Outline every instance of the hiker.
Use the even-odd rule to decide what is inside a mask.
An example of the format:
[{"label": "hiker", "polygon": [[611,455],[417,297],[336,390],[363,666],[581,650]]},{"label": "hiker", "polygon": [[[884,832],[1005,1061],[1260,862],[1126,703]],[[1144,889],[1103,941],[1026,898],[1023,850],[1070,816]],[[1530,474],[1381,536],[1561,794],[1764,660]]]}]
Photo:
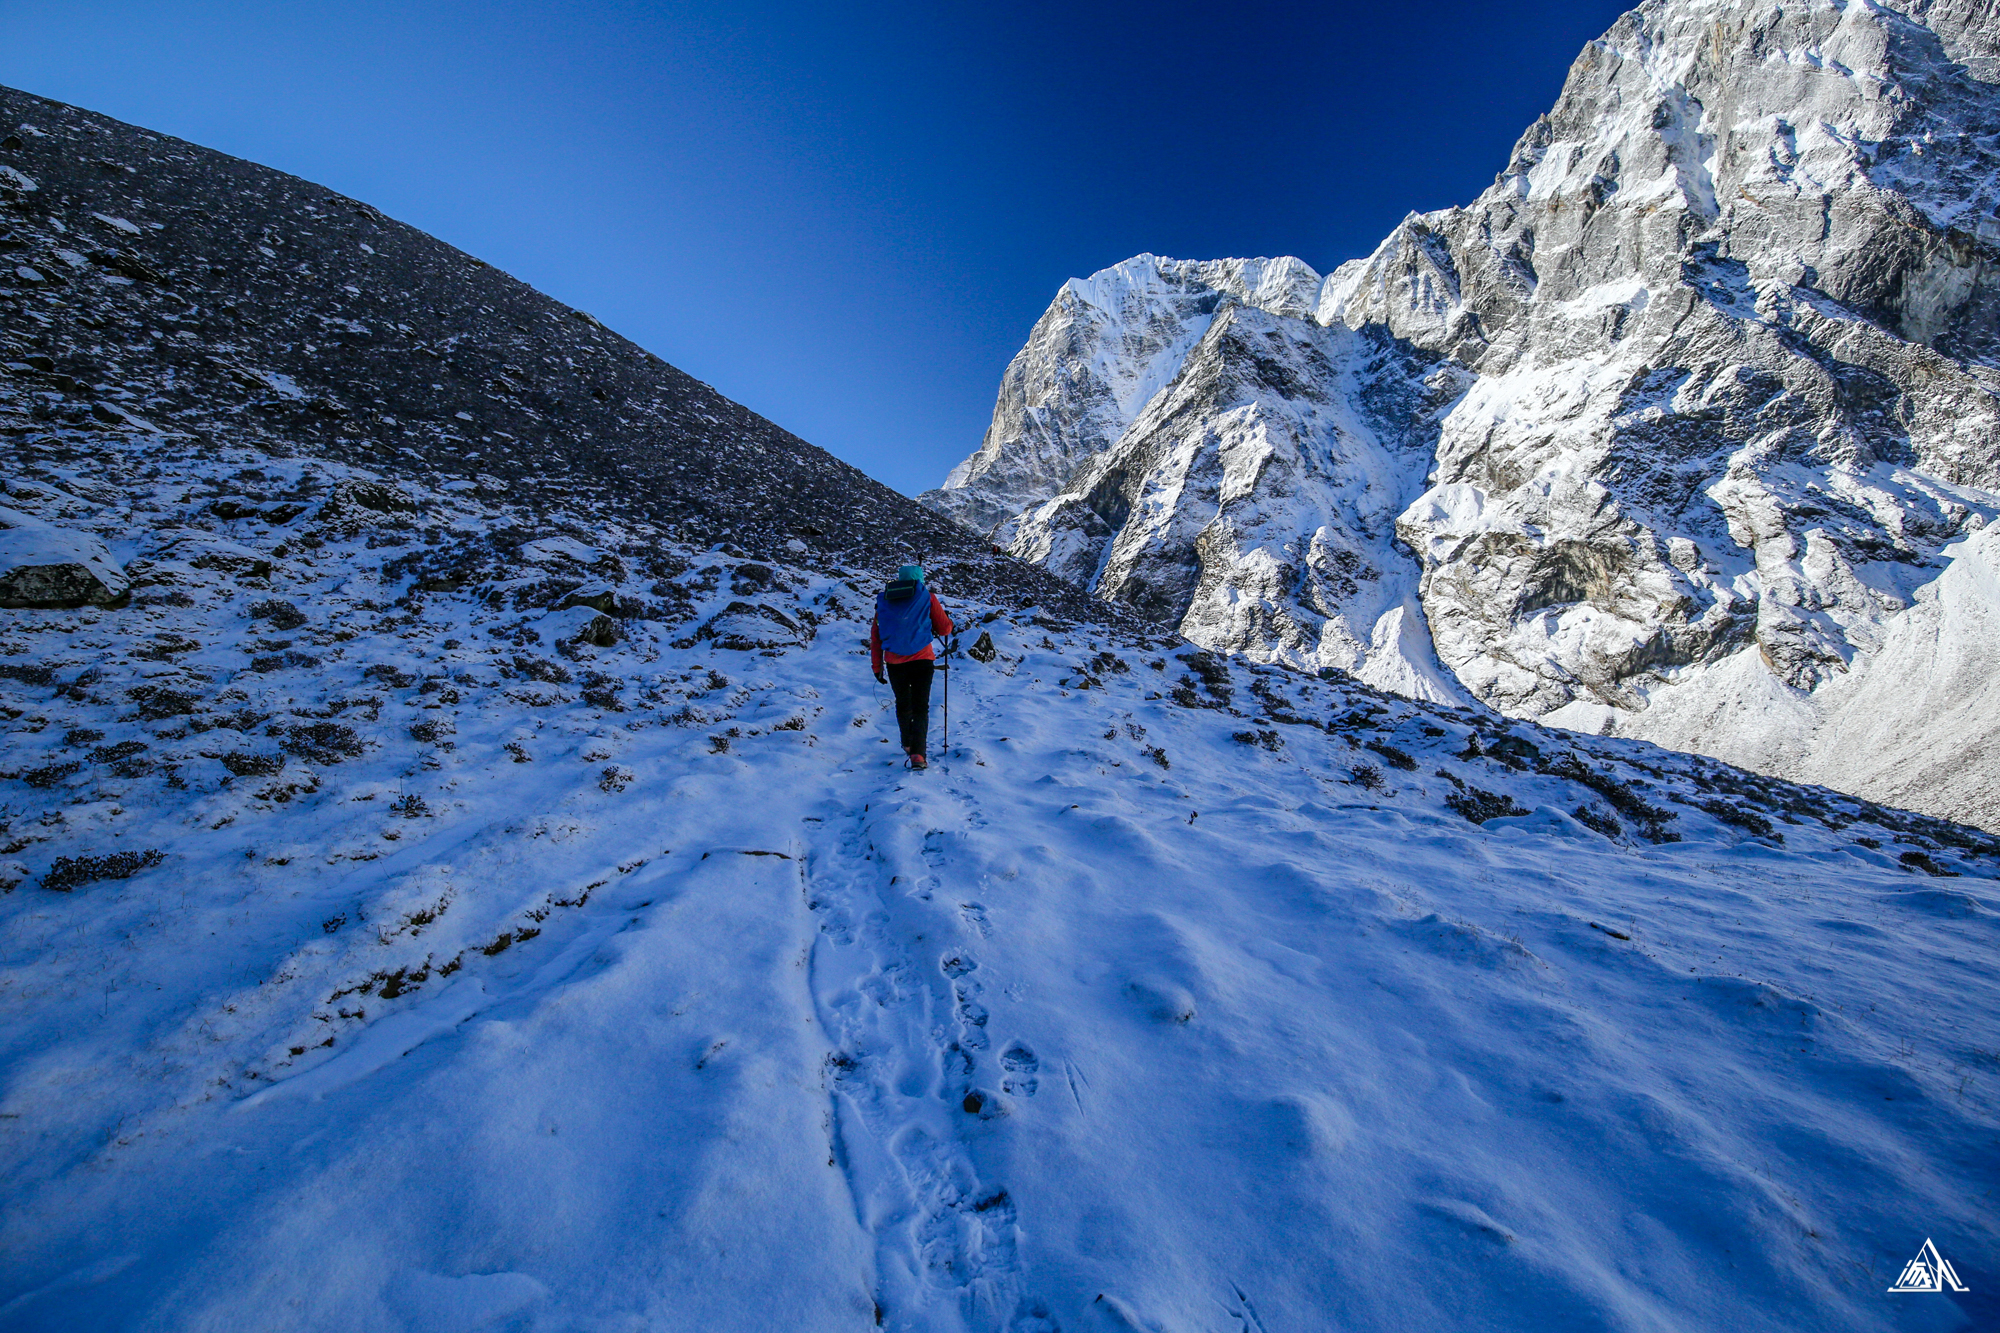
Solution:
[{"label": "hiker", "polygon": [[949,636],[954,628],[939,599],[928,588],[922,566],[913,563],[900,566],[896,577],[878,595],[869,643],[875,680],[892,685],[902,745],[912,769],[927,768],[927,741],[930,693],[936,656],[931,638]]}]

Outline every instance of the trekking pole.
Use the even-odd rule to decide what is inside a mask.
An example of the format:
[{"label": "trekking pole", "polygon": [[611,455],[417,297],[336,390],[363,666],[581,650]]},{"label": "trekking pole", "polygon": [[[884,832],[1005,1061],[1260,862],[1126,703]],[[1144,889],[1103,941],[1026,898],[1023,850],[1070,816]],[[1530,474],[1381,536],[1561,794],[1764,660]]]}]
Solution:
[{"label": "trekking pole", "polygon": [[946,640],[943,669],[945,673],[943,695],[943,757],[949,759],[949,697],[950,663],[952,644],[950,640]]}]

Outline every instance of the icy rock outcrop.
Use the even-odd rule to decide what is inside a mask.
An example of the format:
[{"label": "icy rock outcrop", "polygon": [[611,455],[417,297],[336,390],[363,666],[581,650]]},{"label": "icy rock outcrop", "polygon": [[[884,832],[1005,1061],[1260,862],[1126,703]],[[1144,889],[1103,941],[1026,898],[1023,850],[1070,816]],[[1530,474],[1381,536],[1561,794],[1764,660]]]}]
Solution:
[{"label": "icy rock outcrop", "polygon": [[0,508],[0,608],[73,608],[88,605],[106,606],[117,603],[129,591],[130,581],[100,537],[53,525],[11,509]]},{"label": "icy rock outcrop", "polygon": [[1881,622],[1932,576],[1938,551],[1990,511],[2000,475],[2000,376],[1993,368],[1999,315],[2000,91],[1970,66],[1991,55],[1994,7],[1931,7],[1929,24],[1885,9],[1821,4],[1781,12],[1734,4],[1670,3],[1636,9],[1578,58],[1556,108],[1525,134],[1496,184],[1469,208],[1410,218],[1368,259],[1337,272],[1321,297],[1321,320],[1386,329],[1477,371],[1480,380],[1439,431],[1434,494],[1405,515],[1398,530],[1424,560],[1424,602],[1442,659],[1484,701],[1533,715],[1578,699],[1634,706],[1663,673],[1752,649],[1786,685],[1808,692],[1879,641]]},{"label": "icy rock outcrop", "polygon": [[1378,332],[1331,328],[1249,306],[1223,303],[1182,359],[1174,377],[1104,451],[1077,468],[1058,494],[1023,514],[1014,528],[1013,551],[1152,618],[1176,624],[1196,642],[1314,668],[1332,666],[1419,697],[1456,700],[1459,692],[1435,667],[1422,640],[1413,569],[1392,549],[1394,517],[1421,487],[1439,406],[1456,396],[1461,374],[1448,365],[1411,357]]},{"label": "icy rock outcrop", "polygon": [[[1320,285],[1310,318],[1218,291],[1208,327],[1176,322],[1167,337],[1114,302],[1081,312],[1067,288],[1010,370],[986,445],[929,498],[1096,593],[1171,621],[1202,645],[1355,671],[1374,683],[1438,698],[1462,691],[1510,715],[1567,717],[1962,817],[2000,820],[2000,799],[1972,809],[1921,793],[1830,747],[1858,743],[1844,712],[1876,706],[1848,678],[1877,678],[1900,621],[1921,603],[1948,620],[1972,593],[1924,596],[2000,510],[2000,4],[1971,0],[1894,8],[1823,2],[1779,9],[1732,0],[1665,0],[1630,11],[1576,60],[1556,106],[1525,133],[1494,185],[1469,206],[1409,217],[1370,256],[1341,265]],[[1905,720],[1971,769],[1991,768],[1965,729],[1944,733],[1934,710]],[[1329,597],[1331,551],[1351,553],[1372,576]],[[1095,290],[1125,271],[1200,273],[1146,256],[1082,284]],[[1981,707],[2000,707],[1990,675],[1953,678]],[[1083,412],[1057,386],[1120,385]],[[1742,743],[1752,698],[1772,733],[1783,742]],[[1088,357],[1043,335],[1088,325]]]},{"label": "icy rock outcrop", "polygon": [[1013,518],[1029,506],[1049,499],[1075,469],[1108,448],[1175,373],[1225,300],[1292,317],[1308,317],[1317,303],[1321,276],[1296,258],[1188,262],[1141,255],[1094,275],[1066,282],[1005,373],[992,423],[979,450],[953,470],[942,487],[918,498],[1004,544],[1013,540]]}]

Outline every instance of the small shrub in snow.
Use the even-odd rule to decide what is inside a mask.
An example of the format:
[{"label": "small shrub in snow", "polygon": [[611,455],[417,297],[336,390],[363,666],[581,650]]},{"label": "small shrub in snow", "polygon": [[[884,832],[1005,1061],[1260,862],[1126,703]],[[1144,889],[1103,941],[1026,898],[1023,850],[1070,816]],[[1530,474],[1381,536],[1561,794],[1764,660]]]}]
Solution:
[{"label": "small shrub in snow", "polygon": [[795,715],[777,724],[771,729],[774,731],[805,731],[807,726],[806,719],[801,715]]},{"label": "small shrub in snow", "polygon": [[504,747],[514,763],[523,763],[532,762],[532,756],[520,741],[508,741]]},{"label": "small shrub in snow", "polygon": [[1913,850],[1902,853],[1898,858],[1899,862],[1904,868],[1938,877],[1958,877],[1958,873],[1938,863],[1923,851]]},{"label": "small shrub in snow", "polygon": [[1109,651],[1101,651],[1091,659],[1090,666],[1097,674],[1128,673],[1130,669],[1126,662]]},{"label": "small shrub in snow", "polygon": [[234,751],[220,755],[219,760],[235,777],[266,777],[275,775],[285,767],[287,760],[283,754],[261,754],[239,751]]},{"label": "small shrub in snow", "polygon": [[1406,752],[1395,746],[1384,742],[1372,740],[1364,743],[1364,747],[1380,756],[1394,768],[1403,771],[1414,771],[1417,767],[1417,761]]},{"label": "small shrub in snow", "polygon": [[[1487,738],[1484,752],[1505,766],[1518,771],[1525,771],[1532,764],[1539,764],[1541,757],[1540,749],[1524,739],[1505,734]],[[1472,741],[1467,748],[1472,748]]]},{"label": "small shrub in snow", "polygon": [[592,706],[608,712],[621,712],[626,711],[618,695],[624,684],[619,678],[596,672],[589,672],[585,677],[584,700]]},{"label": "small shrub in snow", "polygon": [[45,789],[55,785],[82,769],[83,765],[80,761],[70,761],[49,765],[25,772],[21,776],[22,781],[35,788]]},{"label": "small shrub in snow", "polygon": [[446,719],[425,719],[412,724],[409,728],[409,734],[420,743],[433,744],[441,742],[455,734],[455,724]]},{"label": "small shrub in snow", "polygon": [[1772,823],[1762,816],[1719,798],[1710,798],[1696,803],[1698,807],[1721,822],[1744,830],[1755,836],[1783,843],[1783,835],[1776,832]]},{"label": "small shrub in snow", "polygon": [[303,669],[317,667],[322,664],[318,657],[295,650],[287,650],[283,652],[252,658],[251,669],[261,674],[265,674],[288,669]]},{"label": "small shrub in snow", "polygon": [[1574,755],[1566,753],[1540,767],[1540,772],[1577,783],[1597,793],[1616,811],[1631,821],[1640,835],[1655,843],[1679,842],[1679,835],[1666,830],[1666,823],[1676,818],[1676,814],[1650,803],[1628,784],[1605,772],[1590,768]]},{"label": "small shrub in snow", "polygon": [[268,619],[276,629],[283,631],[295,629],[307,623],[307,617],[294,603],[280,599],[273,598],[260,601],[251,606],[249,614],[252,619]]},{"label": "small shrub in snow", "polygon": [[266,720],[269,714],[259,714],[247,709],[240,709],[231,713],[214,715],[210,720],[215,728],[226,728],[248,733],[253,731]]},{"label": "small shrub in snow", "polygon": [[599,783],[600,789],[609,793],[623,792],[637,776],[630,768],[614,764],[604,768],[601,773]]},{"label": "small shrub in snow", "polygon": [[1357,765],[1350,769],[1350,781],[1366,790],[1373,791],[1382,789],[1385,785],[1380,769],[1373,765],[1364,763]]},{"label": "small shrub in snow", "polygon": [[[1226,707],[1234,696],[1229,668],[1217,655],[1203,650],[1194,652],[1178,655],[1178,660],[1190,668],[1194,676],[1198,677],[1214,701],[1193,706]],[[1183,676],[1183,684],[1192,692],[1193,679]],[[1178,691],[1175,692],[1176,702],[1181,702]]]},{"label": "small shrub in snow", "polygon": [[1469,821],[1480,824],[1496,818],[1522,816],[1529,814],[1529,810],[1519,805],[1508,795],[1491,792],[1469,785],[1446,796],[1446,805]]},{"label": "small shrub in snow", "polygon": [[1622,834],[1622,827],[1616,818],[1607,811],[1587,803],[1578,806],[1572,815],[1577,821],[1606,837],[1616,839]]},{"label": "small shrub in snow", "polygon": [[162,687],[140,686],[128,690],[127,694],[138,706],[137,718],[143,721],[161,720],[194,713],[200,702],[199,696]]},{"label": "small shrub in snow", "polygon": [[99,856],[58,857],[42,878],[42,887],[53,891],[68,892],[82,885],[108,879],[126,879],[142,870],[161,863],[166,855],[157,849],[150,849],[143,852],[126,851]]},{"label": "small shrub in snow", "polygon": [[569,684],[573,678],[568,669],[557,663],[523,654],[512,657],[512,667],[518,675],[546,683],[559,684]]},{"label": "small shrub in snow", "polygon": [[51,685],[54,680],[54,669],[45,665],[0,664],[0,679],[9,679],[33,686],[44,687]]},{"label": "small shrub in snow", "polygon": [[310,762],[331,764],[362,754],[365,747],[352,727],[331,722],[318,722],[304,725],[287,726],[285,737],[280,743],[285,751]]}]

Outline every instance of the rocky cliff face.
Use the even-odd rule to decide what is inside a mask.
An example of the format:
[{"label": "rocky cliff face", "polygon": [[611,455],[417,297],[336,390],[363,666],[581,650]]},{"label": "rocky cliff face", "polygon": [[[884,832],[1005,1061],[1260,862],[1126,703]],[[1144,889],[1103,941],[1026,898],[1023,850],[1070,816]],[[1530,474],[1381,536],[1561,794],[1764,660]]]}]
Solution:
[{"label": "rocky cliff face", "polygon": [[[1341,670],[1414,694],[1468,694],[1504,712],[1644,737],[1961,816],[1998,820],[1987,723],[1944,729],[1935,721],[1975,691],[1982,718],[2000,714],[1989,675],[1941,665],[1979,656],[1978,571],[1944,580],[2000,505],[2000,5],[1788,6],[1673,0],[1634,9],[1577,59],[1557,106],[1526,132],[1494,185],[1468,207],[1409,217],[1374,253],[1327,276],[1309,315],[1224,275],[1271,272],[1273,260],[1185,266],[1143,257],[1067,290],[1009,372],[986,446],[932,495],[1098,595],[1177,623],[1199,643]],[[1134,307],[1100,300],[1093,315],[1059,312],[1135,270],[1202,280],[1214,308],[1106,370]],[[1856,750],[1857,712],[1890,695],[1913,703],[1926,765],[1878,742]],[[1059,385],[1159,383],[1147,402],[1096,414],[1080,430]],[[1095,330],[1090,355],[1041,333],[1056,322]],[[1009,448],[1023,421],[1070,451]],[[1935,652],[1911,647],[1919,619]]]},{"label": "rocky cliff face", "polygon": [[1094,276],[1067,282],[1008,368],[993,421],[979,450],[954,470],[943,487],[924,498],[972,527],[1013,538],[1013,518],[1027,506],[1048,499],[1058,481],[1111,446],[1142,409],[1174,376],[1222,302],[1246,303],[1275,314],[1306,318],[1319,300],[1320,276],[1298,259],[1191,262],[1142,255]]}]

